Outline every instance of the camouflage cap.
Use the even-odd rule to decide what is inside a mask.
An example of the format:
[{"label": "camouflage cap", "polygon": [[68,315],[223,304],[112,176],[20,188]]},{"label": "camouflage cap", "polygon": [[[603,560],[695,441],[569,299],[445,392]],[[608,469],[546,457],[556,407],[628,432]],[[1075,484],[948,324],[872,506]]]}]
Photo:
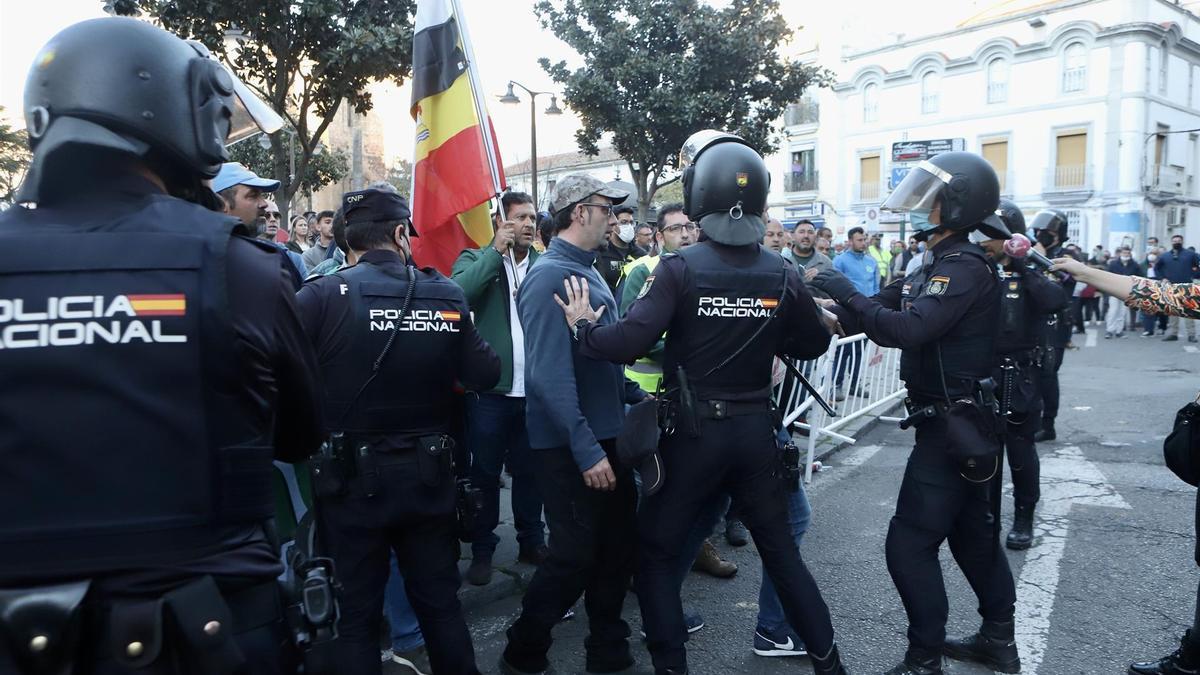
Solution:
[{"label": "camouflage cap", "polygon": [[614,205],[624,202],[630,195],[626,192],[612,187],[592,176],[585,174],[571,174],[560,179],[556,184],[550,198],[551,211],[555,214],[574,204],[585,200],[592,195],[600,195],[612,199]]}]

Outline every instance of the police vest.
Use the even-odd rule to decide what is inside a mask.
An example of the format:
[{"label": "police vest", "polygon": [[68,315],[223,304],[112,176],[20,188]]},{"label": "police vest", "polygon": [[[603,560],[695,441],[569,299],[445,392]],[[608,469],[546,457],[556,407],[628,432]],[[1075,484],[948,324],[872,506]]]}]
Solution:
[{"label": "police vest", "polygon": [[[409,285],[404,266],[397,264],[391,271],[365,261],[335,274],[345,285],[343,292],[351,306],[351,337],[348,347],[322,366],[325,379],[327,421],[331,430],[370,435],[401,434],[417,436],[445,432],[449,426],[452,391],[462,340],[461,325],[470,315],[463,293],[455,284],[431,269],[412,269],[416,284],[408,311],[400,314]],[[371,375],[373,365],[394,332],[397,337],[374,379],[354,402],[355,395]]]},{"label": "police vest", "polygon": [[[664,378],[668,390],[678,386],[676,368],[682,365],[699,400],[727,398],[737,400],[766,399],[771,393],[772,360],[782,332],[783,321],[771,320],[785,293],[786,269],[781,258],[761,248],[750,266],[736,267],[722,260],[713,242],[703,242],[677,251],[688,268],[689,284],[680,300],[666,340],[664,359]],[[722,367],[717,367],[740,349],[740,353]],[[754,343],[742,349],[753,336]]]},{"label": "police vest", "polygon": [[[974,382],[990,376],[994,351],[996,325],[990,322],[960,321],[937,341],[901,351],[901,378],[913,395],[943,399],[947,392],[950,397],[969,395],[974,391]],[[934,279],[937,266],[943,258],[938,257],[905,279],[902,288],[901,308],[907,311],[915,300],[928,292],[931,285],[939,282]],[[960,255],[968,256],[986,267],[992,279],[996,278],[995,269],[978,246],[970,245],[955,251]],[[942,389],[943,372],[945,376],[946,391]]]},{"label": "police vest", "polygon": [[1038,338],[1045,318],[1035,315],[1035,309],[1031,306],[1032,298],[1028,294],[1024,275],[1018,272],[1002,271],[1000,275],[1001,318],[1000,327],[996,343],[996,351],[998,355],[1012,355],[1033,350],[1038,346]]},{"label": "police vest", "polygon": [[224,448],[215,439],[239,436],[230,429],[254,429],[238,406],[245,389],[227,297],[225,258],[234,221],[180,200],[155,196],[108,225],[72,228],[32,214],[10,216],[0,238],[6,259],[0,270],[0,509],[0,575],[36,571],[48,577],[66,575],[90,576],[145,565],[174,565],[224,549],[214,526],[262,521],[272,515],[271,474],[273,450],[270,438],[250,437]]}]

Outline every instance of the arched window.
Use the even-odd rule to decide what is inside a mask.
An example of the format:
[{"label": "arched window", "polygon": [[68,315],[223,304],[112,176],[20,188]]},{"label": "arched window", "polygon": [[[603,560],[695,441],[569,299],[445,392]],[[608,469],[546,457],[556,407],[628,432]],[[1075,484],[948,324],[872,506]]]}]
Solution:
[{"label": "arched window", "polygon": [[921,112],[925,114],[938,113],[940,105],[940,85],[941,77],[937,72],[929,71],[924,74],[921,79]]},{"label": "arched window", "polygon": [[876,122],[878,118],[878,106],[879,86],[875,83],[868,83],[863,90],[863,123]]},{"label": "arched window", "polygon": [[1003,57],[995,57],[987,63],[987,103],[1001,103],[1007,101],[1009,73],[1009,64]]},{"label": "arched window", "polygon": [[1161,95],[1167,93],[1168,69],[1170,56],[1167,43],[1163,42],[1159,51],[1160,57],[1158,79],[1158,90]]},{"label": "arched window", "polygon": [[1063,62],[1063,69],[1062,92],[1076,92],[1086,90],[1088,50],[1081,42],[1075,42],[1068,45],[1064,51]]}]

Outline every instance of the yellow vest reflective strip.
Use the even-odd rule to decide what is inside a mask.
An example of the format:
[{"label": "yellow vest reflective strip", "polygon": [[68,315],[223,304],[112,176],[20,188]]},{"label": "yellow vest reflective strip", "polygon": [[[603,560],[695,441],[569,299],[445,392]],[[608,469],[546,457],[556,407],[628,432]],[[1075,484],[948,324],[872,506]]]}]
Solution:
[{"label": "yellow vest reflective strip", "polygon": [[626,264],[622,270],[622,277],[627,277],[632,270],[638,265],[645,264],[649,272],[653,271],[659,262],[660,258],[658,255],[647,255],[636,259]]},{"label": "yellow vest reflective strip", "polygon": [[662,379],[662,366],[649,358],[643,358],[626,367],[625,373],[628,378],[638,384],[647,394],[656,392]]}]

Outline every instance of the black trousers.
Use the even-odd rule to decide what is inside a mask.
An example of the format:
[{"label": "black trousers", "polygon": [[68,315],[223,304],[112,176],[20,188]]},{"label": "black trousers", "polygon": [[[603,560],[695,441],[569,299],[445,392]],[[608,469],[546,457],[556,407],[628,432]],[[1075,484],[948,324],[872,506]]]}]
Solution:
[{"label": "black trousers", "polygon": [[[1004,446],[1014,488],[1014,501],[1019,505],[1034,506],[1040,498],[1040,461],[1033,437],[1041,427],[1042,409],[1043,405],[1040,390],[1040,369],[1033,366],[1022,366],[1014,376],[1013,391],[1010,397],[1012,412],[1007,419]],[[994,370],[993,377],[1003,386],[1005,379],[1003,370]],[[999,395],[1003,401],[1006,392],[1002,390]]]},{"label": "black trousers", "polygon": [[534,575],[523,598],[521,615],[507,631],[508,643],[503,656],[520,671],[541,672],[549,666],[546,655],[552,643],[551,630],[583,594],[589,623],[589,634],[584,643],[589,657],[602,661],[619,660],[628,654],[630,629],[620,616],[635,563],[636,488],[632,471],[617,465],[614,440],[600,441],[616,474],[617,483],[614,491],[599,491],[587,487],[568,447],[535,451],[544,505],[550,532],[549,554]]},{"label": "black trousers", "polygon": [[665,468],[665,482],[661,491],[643,500],[639,514],[640,556],[636,584],[648,645],[656,671],[686,669],[686,635],[680,596],[679,557],[700,511],[722,492],[729,492],[738,507],[738,514],[750,532],[769,575],[774,580],[786,617],[812,652],[825,655],[833,644],[834,636],[829,612],[814,580],[801,558],[790,529],[784,482],[775,475],[778,459],[772,416],[766,413],[717,420],[701,420],[699,438],[690,438],[680,432],[663,440],[660,448]]},{"label": "black trousers", "polygon": [[438,487],[427,487],[420,479],[415,450],[397,454],[379,454],[379,492],[372,497],[363,496],[357,477],[351,481],[349,496],[319,499],[319,539],[335,562],[337,577],[341,584],[338,658],[340,674],[381,674],[380,629],[386,583],[389,575],[389,551],[394,552],[405,583],[405,589],[424,636],[431,665],[438,674],[478,674],[472,644],[457,595],[460,582],[458,568],[459,546],[456,534],[455,491],[453,480],[447,475]]},{"label": "black trousers", "polygon": [[1048,420],[1053,421],[1057,416],[1059,408],[1059,401],[1060,395],[1058,371],[1062,364],[1065,352],[1065,347],[1054,347],[1055,362],[1053,369],[1044,367],[1040,369],[1040,375],[1038,386],[1043,402],[1042,418]]},{"label": "black trousers", "polygon": [[992,515],[993,493],[998,476],[987,482],[975,483],[963,478],[956,463],[946,453],[945,423],[936,417],[916,429],[916,444],[908,462],[900,490],[896,512],[891,521],[886,542],[886,558],[889,570],[907,613],[909,649],[920,655],[940,654],[945,638],[948,604],[938,553],[942,542],[947,540],[952,554],[979,600],[978,611],[984,620],[1007,621],[1013,618],[1015,610],[1015,584],[999,539],[999,529]]}]

